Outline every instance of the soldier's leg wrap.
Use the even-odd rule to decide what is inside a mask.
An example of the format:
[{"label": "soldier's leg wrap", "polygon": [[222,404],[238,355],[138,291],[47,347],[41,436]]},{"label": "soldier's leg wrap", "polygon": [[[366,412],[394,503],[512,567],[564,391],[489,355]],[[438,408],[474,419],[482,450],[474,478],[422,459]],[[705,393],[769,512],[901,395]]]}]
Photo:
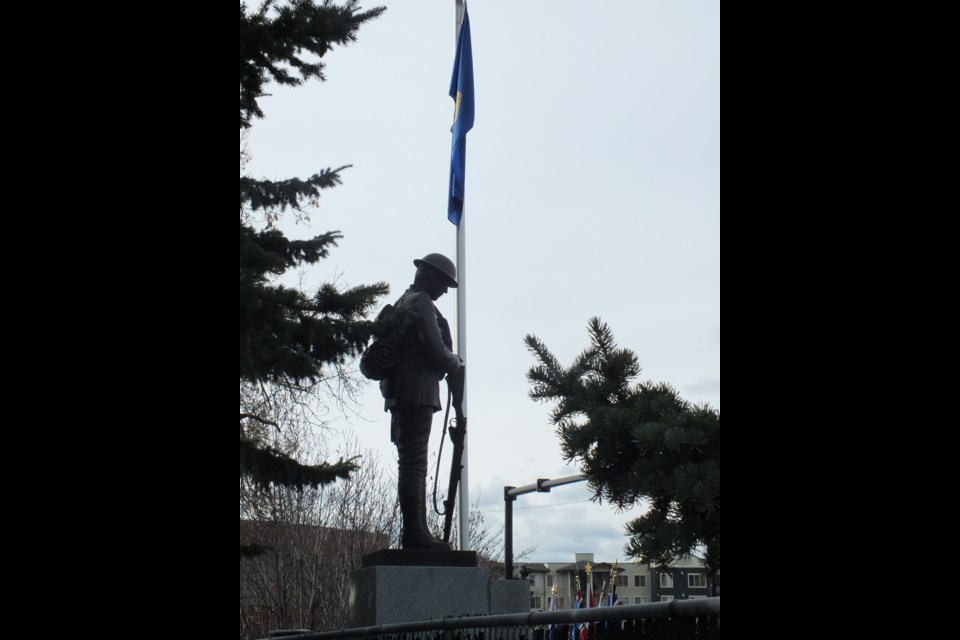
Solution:
[{"label": "soldier's leg wrap", "polygon": [[425,487],[428,457],[428,444],[434,410],[430,407],[396,409],[392,419],[399,459],[398,490],[403,523],[401,543],[403,548],[449,550],[450,546],[433,538],[425,527],[426,517]]}]

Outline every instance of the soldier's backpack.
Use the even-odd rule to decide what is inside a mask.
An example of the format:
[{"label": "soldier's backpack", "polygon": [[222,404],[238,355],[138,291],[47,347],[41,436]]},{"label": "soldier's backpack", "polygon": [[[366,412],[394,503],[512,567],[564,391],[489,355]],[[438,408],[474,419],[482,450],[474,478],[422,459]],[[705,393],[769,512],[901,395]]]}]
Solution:
[{"label": "soldier's backpack", "polygon": [[[381,337],[375,337],[372,343],[366,348],[361,357],[359,367],[362,374],[370,380],[379,381],[388,376],[396,367],[398,363],[399,350],[395,341]],[[390,320],[390,316],[394,315],[395,306],[387,304],[377,316],[376,322],[381,324],[385,321]]]}]

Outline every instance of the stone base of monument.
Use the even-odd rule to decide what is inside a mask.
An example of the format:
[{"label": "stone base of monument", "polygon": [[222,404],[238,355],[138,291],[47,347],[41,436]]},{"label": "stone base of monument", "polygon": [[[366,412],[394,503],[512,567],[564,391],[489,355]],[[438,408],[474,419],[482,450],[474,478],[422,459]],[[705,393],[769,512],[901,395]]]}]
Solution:
[{"label": "stone base of monument", "polygon": [[393,550],[388,548],[362,557],[361,568],[351,573],[350,596],[351,627],[361,627],[444,618],[448,616],[468,616],[530,612],[529,582],[525,580],[489,580],[488,567],[478,567],[476,552],[467,551]]}]

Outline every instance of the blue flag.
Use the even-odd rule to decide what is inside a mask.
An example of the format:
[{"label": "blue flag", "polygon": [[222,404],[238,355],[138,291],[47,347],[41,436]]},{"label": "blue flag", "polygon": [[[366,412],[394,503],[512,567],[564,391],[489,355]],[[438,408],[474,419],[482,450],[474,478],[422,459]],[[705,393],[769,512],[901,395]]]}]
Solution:
[{"label": "blue flag", "polygon": [[456,54],[450,86],[449,94],[455,101],[455,113],[452,131],[452,148],[449,191],[448,218],[452,223],[459,225],[463,212],[465,178],[466,134],[474,125],[474,84],[471,40],[468,13],[464,5],[463,17],[457,42]]},{"label": "blue flag", "polygon": [[[580,584],[579,580],[579,576],[577,576],[576,581],[577,586],[577,590],[572,609],[580,609],[581,597]],[[571,626],[571,640],[579,640],[579,629],[578,625],[575,621]]]}]

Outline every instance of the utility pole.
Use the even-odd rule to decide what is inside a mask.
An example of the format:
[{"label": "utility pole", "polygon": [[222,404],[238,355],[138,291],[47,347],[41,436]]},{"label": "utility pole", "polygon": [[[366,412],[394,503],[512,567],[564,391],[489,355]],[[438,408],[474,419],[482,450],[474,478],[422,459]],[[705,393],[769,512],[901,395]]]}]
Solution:
[{"label": "utility pole", "polygon": [[519,487],[504,486],[505,514],[505,566],[504,579],[512,579],[513,567],[513,514],[512,503],[516,500],[516,496],[534,492],[548,493],[551,487],[569,484],[586,480],[586,475],[581,474],[557,479],[538,479],[536,483]]}]

